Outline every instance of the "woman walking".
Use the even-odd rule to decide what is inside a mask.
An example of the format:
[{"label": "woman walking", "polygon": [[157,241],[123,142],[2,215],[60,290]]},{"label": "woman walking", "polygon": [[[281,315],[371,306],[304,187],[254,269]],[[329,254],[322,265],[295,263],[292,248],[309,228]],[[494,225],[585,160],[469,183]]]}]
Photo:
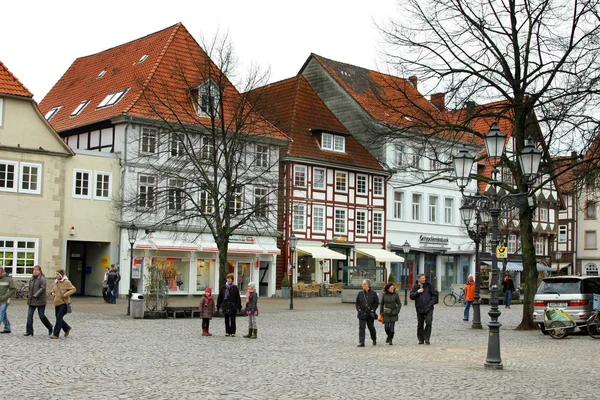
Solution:
[{"label": "woman walking", "polygon": [[28,312],[26,326],[26,332],[24,336],[34,336],[33,321],[33,317],[37,307],[38,315],[40,320],[48,330],[48,334],[51,335],[53,330],[53,326],[45,315],[45,311],[47,303],[46,283],[46,279],[42,271],[41,267],[38,265],[33,268],[33,275],[29,282],[29,290],[27,296]]},{"label": "woman walking", "polygon": [[212,295],[212,287],[206,287],[204,295],[200,298],[199,310],[201,315],[202,321],[202,336],[213,336],[209,331],[209,325],[215,311],[215,303],[214,298]]},{"label": "woman walking", "polygon": [[254,282],[250,282],[248,285],[246,295],[246,302],[245,311],[248,317],[249,321],[249,328],[248,335],[242,336],[245,338],[257,339],[257,331],[256,318],[258,314],[258,310],[257,305],[258,296]]},{"label": "woman walking", "polygon": [[52,336],[49,337],[52,339],[58,339],[61,329],[64,331],[65,338],[67,337],[72,329],[64,319],[64,317],[67,313],[67,306],[71,301],[70,296],[75,293],[76,289],[65,275],[63,268],[56,271],[55,277],[56,277],[52,293],[51,293],[54,298],[56,321],[54,327]]},{"label": "woman walking", "polygon": [[385,285],[381,301],[380,309],[380,313],[383,313],[383,320],[385,331],[387,335],[386,342],[391,346],[393,340],[395,328],[395,324],[398,320],[398,316],[402,306],[400,298],[393,284],[389,282]]},{"label": "woman walking", "polygon": [[357,347],[365,347],[365,330],[368,326],[373,345],[376,346],[376,331],[374,326],[374,322],[377,318],[376,312],[379,305],[379,299],[376,293],[371,288],[371,281],[368,279],[364,279],[362,283],[362,291],[359,291],[356,298],[355,305],[357,312],[357,316],[359,320],[359,343]]},{"label": "woman walking", "polygon": [[217,301],[217,311],[222,310],[224,316],[225,324],[226,337],[235,337],[236,331],[236,315],[241,309],[241,299],[239,290],[237,285],[233,285],[234,275],[230,273],[226,278],[226,284],[220,290]]}]

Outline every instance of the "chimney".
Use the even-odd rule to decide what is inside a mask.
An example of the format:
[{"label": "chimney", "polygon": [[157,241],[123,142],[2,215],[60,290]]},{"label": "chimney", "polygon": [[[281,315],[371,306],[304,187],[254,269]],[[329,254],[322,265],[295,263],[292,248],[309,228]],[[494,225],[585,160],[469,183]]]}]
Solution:
[{"label": "chimney", "polygon": [[409,82],[411,83],[414,88],[417,88],[417,82],[418,84],[417,76],[413,76],[415,75],[408,77]]},{"label": "chimney", "polygon": [[436,93],[431,95],[431,102],[438,110],[443,111],[445,108],[445,93]]},{"label": "chimney", "polygon": [[472,101],[468,101],[466,102],[466,106],[467,118],[469,119],[473,116],[476,103]]}]

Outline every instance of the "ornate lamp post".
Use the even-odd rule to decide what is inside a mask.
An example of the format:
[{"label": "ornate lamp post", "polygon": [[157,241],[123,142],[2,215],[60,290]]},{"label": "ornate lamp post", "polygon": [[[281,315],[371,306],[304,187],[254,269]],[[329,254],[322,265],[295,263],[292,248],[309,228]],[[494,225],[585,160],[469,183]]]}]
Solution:
[{"label": "ornate lamp post", "polygon": [[[490,249],[492,261],[492,268],[490,306],[489,315],[491,319],[489,323],[488,351],[485,365],[486,369],[503,369],[500,351],[500,324],[497,320],[501,314],[498,308],[499,303],[498,296],[498,264],[496,249],[499,243],[498,221],[500,213],[506,209],[527,204],[533,178],[537,173],[542,154],[529,139],[518,157],[519,164],[522,174],[527,180],[527,192],[521,193],[511,193],[500,195],[497,191],[501,184],[497,177],[499,171],[494,164],[491,180],[487,183],[492,187],[491,193],[466,196],[463,191],[470,179],[471,170],[476,158],[465,149],[461,149],[454,159],[454,165],[457,183],[463,195],[477,209],[489,212],[491,219],[491,245]],[[485,138],[485,143],[488,159],[500,159],[504,152],[506,137],[494,122]]]},{"label": "ornate lamp post", "polygon": [[555,253],[555,257],[557,264],[557,275],[561,274],[560,273],[560,261],[562,257],[562,251],[558,250]]},{"label": "ornate lamp post", "polygon": [[408,281],[408,269],[406,263],[407,265],[407,256],[409,252],[410,254],[411,246],[410,244],[406,239],[405,242],[402,246],[403,252],[405,255],[404,267],[405,273],[405,279],[404,290],[405,294],[404,301],[404,305],[407,305],[408,287],[409,282]]},{"label": "ornate lamp post", "polygon": [[138,229],[133,222],[127,229],[128,236],[128,240],[130,244],[130,272],[129,276],[130,278],[130,282],[128,294],[128,300],[127,315],[130,315],[131,305],[131,299],[133,291],[134,281],[132,276],[133,266],[133,259],[134,261],[133,250],[134,244],[136,240],[138,232]]},{"label": "ornate lamp post", "polygon": [[294,296],[293,283],[294,258],[294,254],[298,243],[298,239],[293,233],[289,240],[289,248],[291,252],[290,268],[288,270],[288,279],[290,283],[291,292],[290,299],[290,310],[294,309],[293,308],[293,300]]}]

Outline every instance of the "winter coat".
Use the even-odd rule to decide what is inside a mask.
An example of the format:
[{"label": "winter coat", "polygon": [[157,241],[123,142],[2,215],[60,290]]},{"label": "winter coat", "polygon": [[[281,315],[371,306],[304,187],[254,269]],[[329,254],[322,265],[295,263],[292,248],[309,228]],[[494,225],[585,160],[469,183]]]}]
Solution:
[{"label": "winter coat", "polygon": [[[71,303],[70,296],[75,293],[76,289],[69,280],[65,278],[64,280],[60,281],[55,280],[53,288],[54,298],[54,305],[59,306],[67,303]],[[58,288],[60,288],[60,291],[65,298],[64,301],[59,292]]]},{"label": "winter coat", "polygon": [[212,319],[213,316],[216,310],[215,304],[214,297],[211,296],[210,300],[208,300],[208,296],[204,295],[203,295],[200,300],[199,308],[201,316],[201,318],[205,318]]},{"label": "winter coat", "polygon": [[46,283],[46,278],[42,273],[37,276],[32,276],[29,282],[29,290],[27,296],[27,304],[30,306],[44,306],[47,304]]},{"label": "winter coat", "polygon": [[505,292],[509,290],[514,291],[515,291],[515,288],[513,280],[509,278],[508,280],[504,280],[502,283],[504,293]]},{"label": "winter coat", "polygon": [[115,269],[116,270],[111,270],[107,275],[107,283],[108,287],[112,289],[113,288],[118,284],[121,278],[119,272]]},{"label": "winter coat", "polygon": [[0,304],[4,304],[8,303],[10,298],[16,293],[16,290],[13,279],[5,273],[0,279]]},{"label": "winter coat", "polygon": [[435,288],[429,282],[425,282],[423,286],[424,292],[418,294],[420,287],[417,281],[412,288],[410,294],[410,298],[415,301],[415,306],[417,313],[426,313],[433,309],[435,304],[438,302],[438,298],[439,294]]},{"label": "winter coat", "polygon": [[467,282],[465,285],[465,297],[466,301],[473,302],[475,299],[475,282]]},{"label": "winter coat", "polygon": [[258,295],[256,292],[252,292],[249,298],[246,303],[245,310],[246,314],[250,315],[253,314],[258,315],[258,306],[257,308]]},{"label": "winter coat", "polygon": [[402,306],[401,301],[399,295],[397,291],[393,292],[395,293],[385,292],[382,296],[380,306],[380,313],[383,313],[384,317],[384,323],[397,322],[398,320],[398,316]]},{"label": "winter coat", "polygon": [[364,290],[359,291],[355,303],[356,308],[357,312],[357,317],[362,320],[365,320],[373,317],[372,313],[376,314],[379,304],[379,299],[377,295],[373,290],[369,289],[366,293]]},{"label": "winter coat", "polygon": [[217,301],[217,310],[222,310],[223,314],[228,315],[233,314],[237,314],[242,309],[241,300],[239,289],[236,285],[232,285],[229,290],[228,296],[229,297],[225,298],[225,293],[227,288],[225,284],[220,290]]}]

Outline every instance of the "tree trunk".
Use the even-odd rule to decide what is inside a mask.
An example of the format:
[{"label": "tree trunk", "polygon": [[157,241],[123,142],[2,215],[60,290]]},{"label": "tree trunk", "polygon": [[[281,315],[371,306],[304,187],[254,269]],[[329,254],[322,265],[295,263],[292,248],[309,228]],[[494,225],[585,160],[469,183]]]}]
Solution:
[{"label": "tree trunk", "polygon": [[521,323],[517,326],[516,330],[525,330],[538,329],[537,324],[533,322],[533,300],[537,287],[537,263],[536,259],[533,233],[532,220],[534,210],[527,205],[520,207],[520,224],[522,243],[522,252],[523,268],[522,283],[524,284],[523,305],[523,311]]}]

